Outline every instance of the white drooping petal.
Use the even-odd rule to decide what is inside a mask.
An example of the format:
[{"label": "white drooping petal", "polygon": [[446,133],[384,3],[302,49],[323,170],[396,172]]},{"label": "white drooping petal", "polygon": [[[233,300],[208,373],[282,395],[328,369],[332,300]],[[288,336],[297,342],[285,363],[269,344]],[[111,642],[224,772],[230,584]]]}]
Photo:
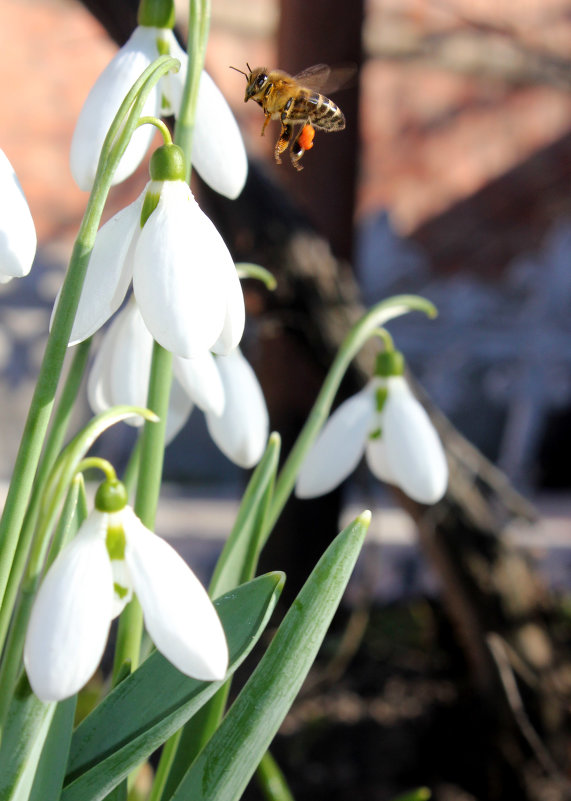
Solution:
[{"label": "white drooping petal", "polygon": [[227,284],[227,301],[225,319],[221,334],[212,348],[212,352],[222,355],[226,355],[237,348],[242,338],[245,324],[245,311],[244,298],[241,283],[234,265],[225,264],[225,268]]},{"label": "white drooping petal", "polygon": [[[132,276],[132,256],[135,238],[138,231],[141,209],[144,197],[144,192],[139,198],[116,214],[98,231],[88,265],[78,307],[70,337],[70,345],[77,344],[92,335],[117,311],[124,299]],[[59,292],[52,313],[52,321],[59,302]]]},{"label": "white drooping petal", "polygon": [[[394,484],[398,483],[392,470],[388,459],[385,438],[381,435],[367,440],[365,453],[367,463],[371,471],[378,479],[387,483]],[[381,417],[378,413],[375,420],[378,421],[378,428],[382,433]]]},{"label": "white drooping petal", "polygon": [[[152,338],[144,324],[134,301],[130,301],[113,322],[109,329],[105,334],[93,365],[88,382],[88,398],[93,410],[97,412],[115,405],[123,405],[146,406],[152,351]],[[134,426],[142,426],[143,420],[139,416],[125,421]]]},{"label": "white drooping petal", "polygon": [[[153,346],[153,340],[142,319],[136,304],[133,299],[119,314],[104,336],[89,375],[87,391],[90,405],[94,412],[98,413],[116,405],[130,405],[146,407]],[[165,435],[165,442],[170,442],[181,429],[191,413],[193,405],[191,399],[175,378],[171,390]],[[138,416],[124,421],[133,426],[142,426],[143,420]]]},{"label": "white drooping petal", "polygon": [[87,389],[88,402],[94,414],[98,414],[114,406],[113,391],[111,384],[111,371],[110,367],[115,351],[115,341],[122,328],[121,319],[118,317],[106,332],[100,344],[99,349],[88,376]]},{"label": "white drooping petal", "polygon": [[127,507],[122,512],[126,537],[125,557],[136,593],[141,604],[146,628],[157,649],[184,674],[206,681],[223,679],[228,663],[228,653],[225,635],[216,611],[205,590],[189,567],[171,546],[144,526],[131,509]]},{"label": "white drooping petal", "polygon": [[210,352],[206,352],[192,359],[185,359],[175,356],[173,360],[174,374],[189,396],[200,409],[205,412],[210,412],[216,415],[222,414],[225,402],[224,390],[221,377],[213,356]]},{"label": "white drooping petal", "polygon": [[134,259],[133,285],[137,302],[146,325],[153,336],[165,349],[185,358],[192,358],[209,350],[219,337],[224,325],[227,305],[228,284],[227,279],[229,265],[233,263],[227,248],[214,225],[198,206],[185,181],[167,181],[163,184],[158,204],[145,224],[138,238]]},{"label": "white drooping petal", "polygon": [[231,199],[235,199],[242,191],[247,177],[248,167],[247,157],[242,137],[237,123],[231,110],[222,93],[208,74],[203,71],[201,78],[197,103],[196,120],[192,148],[192,164],[203,180],[217,192]]},{"label": "white drooping petal", "polygon": [[169,404],[165,432],[165,444],[169,444],[176,436],[183,427],[188,419],[193,409],[194,404],[191,398],[182,386],[176,377],[173,377],[169,399]]},{"label": "white drooping petal", "polygon": [[372,381],[364,389],[341,404],[327,421],[306,457],[297,479],[295,494],[300,498],[310,498],[325,494],[333,490],[355,469],[363,454],[375,411],[374,385]]},{"label": "white drooping petal", "polygon": [[35,256],[37,241],[34,223],[25,197],[12,165],[2,150],[0,150],[0,282],[5,283],[13,277],[22,277],[29,273]]},{"label": "white drooping petal", "polygon": [[448,469],[445,454],[438,436],[425,410],[413,395],[405,379],[401,377],[392,377],[387,381],[388,395],[382,414],[383,436],[385,440],[387,461],[394,476],[395,482],[409,497],[418,502],[428,504],[435,503],[443,497],[448,483]]},{"label": "white drooping petal", "polygon": [[[127,42],[119,51],[101,74],[92,88],[80,113],[72,140],[70,156],[71,171],[76,182],[82,190],[89,191],[93,184],[104,139],[120,106],[131,87],[149,65],[158,57],[157,40],[159,29],[141,26],[136,28]],[[117,184],[132,174],[139,165],[150,145],[155,133],[154,126],[144,125],[135,131],[113,177],[113,184]],[[149,94],[141,116],[157,116],[160,109],[160,90],[155,86]]]},{"label": "white drooping petal", "polygon": [[237,349],[227,356],[217,357],[216,363],[221,376],[226,400],[223,412],[219,417],[211,413],[206,413],[206,420],[209,433],[218,447],[231,461],[244,468],[253,467],[262,456],[267,442],[269,430],[269,422],[266,404],[259,382],[252,368],[238,348]]},{"label": "white drooping petal", "polygon": [[36,695],[43,701],[61,700],[74,694],[86,683],[96,669],[102,657],[110,626],[113,600],[113,580],[110,562],[105,543],[107,515],[96,511],[91,514],[83,524],[74,540],[61,552],[47,573],[34,602],[26,637],[24,652],[24,662],[30,683]]}]

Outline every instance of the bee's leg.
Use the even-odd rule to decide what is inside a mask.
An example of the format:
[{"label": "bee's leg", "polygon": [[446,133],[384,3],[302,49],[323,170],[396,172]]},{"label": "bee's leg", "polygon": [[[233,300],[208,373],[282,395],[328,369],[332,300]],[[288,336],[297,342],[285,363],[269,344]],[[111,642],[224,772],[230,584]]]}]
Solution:
[{"label": "bee's leg", "polygon": [[299,171],[303,170],[303,166],[299,163],[305,152],[305,148],[301,145],[300,140],[301,135],[303,131],[303,126],[298,135],[293,142],[290,151],[290,156],[292,164],[295,168],[295,169]]},{"label": "bee's leg", "polygon": [[280,136],[276,143],[274,152],[276,163],[281,164],[281,160],[280,156],[287,148],[291,140],[293,129],[293,125],[282,122],[282,127]]},{"label": "bee's leg", "polygon": [[264,123],[263,124],[261,132],[261,136],[264,136],[264,133],[267,126],[271,119],[271,114],[267,113],[265,113]]}]

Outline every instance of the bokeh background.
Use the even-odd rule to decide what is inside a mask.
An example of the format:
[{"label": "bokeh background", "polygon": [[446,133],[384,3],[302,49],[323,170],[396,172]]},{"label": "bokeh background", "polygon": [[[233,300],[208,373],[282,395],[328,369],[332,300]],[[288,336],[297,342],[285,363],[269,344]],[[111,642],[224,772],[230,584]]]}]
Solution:
[{"label": "bokeh background", "polygon": [[[487,488],[479,498],[456,491],[451,505],[486,531],[486,570],[469,558],[473,578],[481,568],[480,598],[470,583],[468,613],[449,613],[467,599],[454,586],[455,552],[445,545],[446,559],[426,544],[437,524],[373,481],[363,467],[340,492],[320,506],[290,507],[277,548],[266,556],[270,568],[287,567],[296,587],[296,570],[307,573],[331,531],[365,506],[374,509],[371,537],[321,665],[284,727],[276,748],[297,798],[387,799],[415,784],[429,784],[437,799],[569,798],[567,601],[571,579],[571,326],[569,312],[571,297],[571,2],[567,0],[315,0],[214,0],[206,65],[236,112],[251,159],[251,178],[243,197],[233,205],[217,199],[197,182],[194,187],[239,258],[254,258],[275,271],[280,285],[274,299],[258,287],[245,286],[249,317],[244,347],[262,382],[274,427],[291,443],[318,389],[323,372],[347,326],[333,314],[339,305],[353,311],[394,293],[417,292],[436,302],[440,313],[436,322],[411,315],[389,327],[423,390],[460,433],[448,439],[454,465],[468,473],[467,485]],[[44,344],[51,308],[88,198],[73,183],[67,160],[72,131],[87,91],[132,26],[133,3],[88,3],[90,10],[75,0],[0,0],[0,67],[3,108],[1,145],[16,169],[36,223],[40,247],[31,276],[0,289],[0,481],[8,482]],[[165,495],[158,524],[206,579],[232,521],[246,477],[215,450],[198,410],[167,454]],[[334,97],[349,118],[346,132],[318,135],[301,174],[272,162],[276,123],[260,138],[262,115],[256,104],[243,102],[244,78],[227,67],[278,66],[292,72],[322,61],[359,66],[354,84]],[[144,165],[131,180],[111,191],[105,219],[136,197],[148,179]],[[125,425],[101,445],[107,457],[123,464],[134,435]],[[524,561],[510,562],[505,586],[497,556],[504,546]],[[515,657],[523,622],[536,627]],[[523,583],[533,597],[516,604],[513,590]],[[489,645],[489,633],[500,633],[503,657]],[[518,692],[510,698],[506,676],[515,676]],[[185,30],[185,3],[178,3],[181,36]],[[75,424],[90,414],[83,397]],[[491,503],[488,529],[479,502]],[[498,592],[482,614],[482,597]],[[349,377],[345,395],[363,378]]]}]

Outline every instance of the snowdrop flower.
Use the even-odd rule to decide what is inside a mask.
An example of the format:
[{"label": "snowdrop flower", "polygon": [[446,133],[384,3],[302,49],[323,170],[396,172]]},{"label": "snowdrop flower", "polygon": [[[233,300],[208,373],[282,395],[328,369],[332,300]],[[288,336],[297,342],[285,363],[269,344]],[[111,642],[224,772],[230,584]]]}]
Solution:
[{"label": "snowdrop flower", "polygon": [[[136,303],[132,299],[117,316],[104,336],[89,375],[87,391],[90,406],[96,414],[116,405],[146,406],[152,354],[153,340],[143,321]],[[174,374],[170,397],[165,437],[167,443],[171,441],[185,424],[195,404],[204,411],[221,415],[224,405],[225,397],[221,377],[211,353],[207,351],[195,359],[187,360],[175,356],[173,362]],[[138,426],[142,424],[141,418],[136,417],[125,421],[132,425]]]},{"label": "snowdrop flower", "polygon": [[216,358],[216,364],[220,372],[226,398],[224,409],[220,415],[208,410],[205,411],[207,425],[209,433],[220,450],[233,462],[244,468],[253,467],[260,459],[266,447],[269,431],[269,421],[266,403],[259,383],[252,368],[238,348],[227,355]]},{"label": "snowdrop flower", "polygon": [[23,277],[29,273],[35,256],[37,241],[34,223],[25,197],[12,165],[2,150],[0,150],[0,283],[6,283],[15,277]]},{"label": "snowdrop flower", "polygon": [[402,373],[404,365],[400,352],[389,351],[379,354],[376,373],[363,390],[342,403],[326,423],[305,459],[297,479],[296,494],[300,499],[320,496],[334,489],[355,469],[364,453],[369,467],[376,477],[399,488],[415,501],[426,504],[435,503],[443,497],[448,483],[448,470],[445,455],[437,434],[426,412],[413,395]]},{"label": "snowdrop flower", "polygon": [[237,347],[243,333],[245,314],[243,294],[237,273],[229,252],[215,226],[201,210],[184,179],[184,155],[176,145],[169,144],[158,148],[151,159],[151,180],[139,198],[108,221],[98,232],[90,259],[69,344],[81,342],[99,329],[120,306],[132,278],[135,298],[146,326],[156,341],[166,349],[184,358],[195,358],[210,350],[224,354]]},{"label": "snowdrop flower", "polygon": [[[73,177],[81,189],[89,191],[92,187],[103,142],[111,124],[125,96],[142,73],[159,55],[170,54],[181,62],[180,72],[169,74],[160,80],[147,99],[142,116],[178,115],[180,109],[187,69],[188,57],[179,45],[171,29],[174,23],[174,13],[158,16],[150,9],[139,13],[140,24],[102,73],[91,90],[80,114],[72,140],[70,160]],[[216,191],[232,199],[240,195],[247,176],[247,158],[242,138],[236,121],[223,95],[208,74],[203,72],[200,81],[193,141],[192,164],[201,177]],[[114,176],[114,183],[119,183],[132,174],[141,162],[152,141],[154,130],[147,125],[135,132]]]},{"label": "snowdrop flower", "polygon": [[25,640],[24,661],[30,683],[36,695],[43,701],[59,701],[76,693],[94,673],[102,657],[112,619],[117,616],[135,592],[142,606],[145,625],[158,650],[182,673],[204,681],[221,680],[227,671],[228,651],[223,628],[207,593],[186,563],[168,543],[145,527],[126,502],[126,490],[117,480],[109,479],[101,485],[96,497],[96,507],[81,526],[75,538],[61,552],[48,571],[35,599]]},{"label": "snowdrop flower", "polygon": [[[173,358],[173,379],[166,428],[166,441],[170,442],[185,423],[195,404],[205,413],[208,429],[215,443],[230,460],[241,467],[250,468],[258,462],[264,452],[269,432],[268,412],[260,385],[253,370],[240,351],[238,348],[227,356],[214,356],[208,352],[194,359]],[[117,316],[105,334],[88,379],[88,398],[93,412],[98,413],[116,405],[144,406],[146,402],[152,351],[152,338],[143,322],[136,304],[131,301]],[[132,425],[141,424],[136,417]]]}]

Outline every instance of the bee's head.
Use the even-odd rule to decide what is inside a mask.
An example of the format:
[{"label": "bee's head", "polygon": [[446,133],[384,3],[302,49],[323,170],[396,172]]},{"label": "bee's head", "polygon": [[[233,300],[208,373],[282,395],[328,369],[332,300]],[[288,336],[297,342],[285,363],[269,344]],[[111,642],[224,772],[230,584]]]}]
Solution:
[{"label": "bee's head", "polygon": [[268,70],[263,67],[259,67],[252,71],[251,71],[249,76],[244,99],[246,103],[251,98],[255,98],[264,88],[268,79]]},{"label": "bee's head", "polygon": [[230,68],[235,70],[244,75],[247,80],[247,84],[244,101],[247,102],[250,98],[254,97],[263,90],[268,79],[268,70],[264,67],[259,67],[253,70],[250,68],[249,64],[246,64],[248,71],[248,73],[231,66]]}]

